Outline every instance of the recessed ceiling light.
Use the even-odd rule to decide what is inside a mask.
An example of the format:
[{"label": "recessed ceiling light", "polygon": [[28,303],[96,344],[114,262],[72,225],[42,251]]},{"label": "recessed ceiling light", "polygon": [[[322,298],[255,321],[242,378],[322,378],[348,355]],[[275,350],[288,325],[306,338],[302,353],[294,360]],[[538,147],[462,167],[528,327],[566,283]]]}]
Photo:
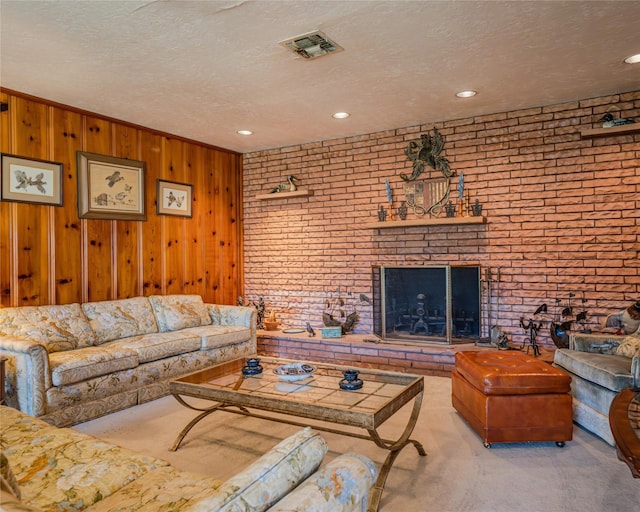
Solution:
[{"label": "recessed ceiling light", "polygon": [[476,91],[472,90],[464,90],[456,93],[456,96],[462,98],[467,98],[475,96],[477,93]]},{"label": "recessed ceiling light", "polygon": [[636,54],[628,57],[624,60],[625,63],[632,64],[640,63],[640,54]]},{"label": "recessed ceiling light", "polygon": [[336,119],[344,119],[349,117],[351,115],[347,112],[337,112],[333,114],[332,117]]},{"label": "recessed ceiling light", "polygon": [[252,131],[248,130],[237,130],[237,133],[241,135],[246,135],[244,136],[252,135],[253,133]]}]

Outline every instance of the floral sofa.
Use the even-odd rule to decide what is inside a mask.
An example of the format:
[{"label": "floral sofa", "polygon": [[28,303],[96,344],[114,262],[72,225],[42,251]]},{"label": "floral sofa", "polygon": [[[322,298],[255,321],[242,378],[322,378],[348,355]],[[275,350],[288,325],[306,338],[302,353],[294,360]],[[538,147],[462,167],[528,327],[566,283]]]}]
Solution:
[{"label": "floral sofa", "polygon": [[256,353],[256,310],[249,307],[206,304],[199,295],[166,295],[76,304],[0,308],[0,356],[7,357],[5,385],[7,404],[57,426],[68,426],[157,398],[169,392],[168,383],[172,379],[210,365]]},{"label": "floral sofa", "polygon": [[571,393],[573,397],[573,418],[574,422],[600,437],[611,445],[615,444],[609,421],[609,410],[614,397],[623,389],[629,387],[640,387],[640,329],[635,333],[627,336],[610,334],[589,334],[575,333],[570,335],[568,348],[558,349],[554,355],[554,365],[571,376]]},{"label": "floral sofa", "polygon": [[377,475],[377,468],[369,459],[355,454],[340,455],[318,469],[327,451],[326,441],[308,426],[285,439],[255,462],[226,481],[221,482],[202,475],[177,470],[164,460],[142,455],[69,428],[59,428],[9,407],[0,406],[0,441],[2,445],[1,481],[2,485],[1,510],[9,512],[17,511],[164,512],[268,511],[345,512],[366,509],[369,492]]}]

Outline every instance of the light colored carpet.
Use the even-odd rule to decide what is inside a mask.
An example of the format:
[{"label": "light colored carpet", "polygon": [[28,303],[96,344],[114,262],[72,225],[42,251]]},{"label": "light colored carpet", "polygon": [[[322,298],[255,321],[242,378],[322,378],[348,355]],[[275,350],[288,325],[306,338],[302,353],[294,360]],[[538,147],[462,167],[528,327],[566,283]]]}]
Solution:
[{"label": "light colored carpet", "polygon": [[[425,377],[425,398],[413,437],[424,445],[428,457],[419,457],[413,446],[407,446],[397,459],[389,476],[381,502],[381,511],[494,512],[605,512],[638,512],[640,508],[640,480],[633,478],[627,466],[617,459],[615,449],[581,428],[574,426],[574,439],[561,449],[553,443],[494,444],[490,449],[484,448],[480,439],[451,406],[451,380],[444,377]],[[196,413],[185,408],[170,396],[76,426],[80,430],[125,447],[168,460],[179,469],[194,471],[224,480],[252,462],[285,437],[296,431],[297,427],[218,411],[205,419],[190,432],[177,452],[168,451],[178,434]],[[380,465],[387,453],[369,441],[324,432],[330,448],[327,460],[345,451],[365,454]],[[405,407],[383,425],[382,433],[390,438],[401,431],[410,413],[410,407]]]}]

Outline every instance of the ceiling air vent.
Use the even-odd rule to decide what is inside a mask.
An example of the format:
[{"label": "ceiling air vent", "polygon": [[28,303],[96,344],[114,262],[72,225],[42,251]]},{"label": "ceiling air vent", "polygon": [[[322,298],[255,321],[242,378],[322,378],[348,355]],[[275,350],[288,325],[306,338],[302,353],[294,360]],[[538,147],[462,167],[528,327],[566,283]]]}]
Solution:
[{"label": "ceiling air vent", "polygon": [[287,48],[294,53],[304,58],[310,60],[325,55],[344,50],[341,46],[331,40],[323,33],[319,31],[310,33],[291,38],[280,42],[281,45]]}]

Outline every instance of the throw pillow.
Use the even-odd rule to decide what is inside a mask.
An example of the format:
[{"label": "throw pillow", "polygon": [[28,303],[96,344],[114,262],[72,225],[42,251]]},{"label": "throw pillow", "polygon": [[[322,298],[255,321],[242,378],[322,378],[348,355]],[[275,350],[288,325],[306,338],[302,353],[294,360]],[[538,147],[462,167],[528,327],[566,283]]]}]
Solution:
[{"label": "throw pillow", "polygon": [[11,336],[27,338],[42,344],[49,353],[87,347],[93,345],[95,341],[95,336],[79,304],[74,302],[74,304],[35,306],[28,306],[5,308],[0,308],[0,333]]},{"label": "throw pillow", "polygon": [[212,321],[207,308],[202,299],[199,295],[175,295],[161,296],[155,295],[149,297],[158,325],[160,332],[174,331],[196,326],[210,325]]},{"label": "throw pillow", "polygon": [[640,356],[640,336],[630,335],[624,338],[621,342],[616,351],[616,354],[630,358],[632,358],[637,355]]}]

